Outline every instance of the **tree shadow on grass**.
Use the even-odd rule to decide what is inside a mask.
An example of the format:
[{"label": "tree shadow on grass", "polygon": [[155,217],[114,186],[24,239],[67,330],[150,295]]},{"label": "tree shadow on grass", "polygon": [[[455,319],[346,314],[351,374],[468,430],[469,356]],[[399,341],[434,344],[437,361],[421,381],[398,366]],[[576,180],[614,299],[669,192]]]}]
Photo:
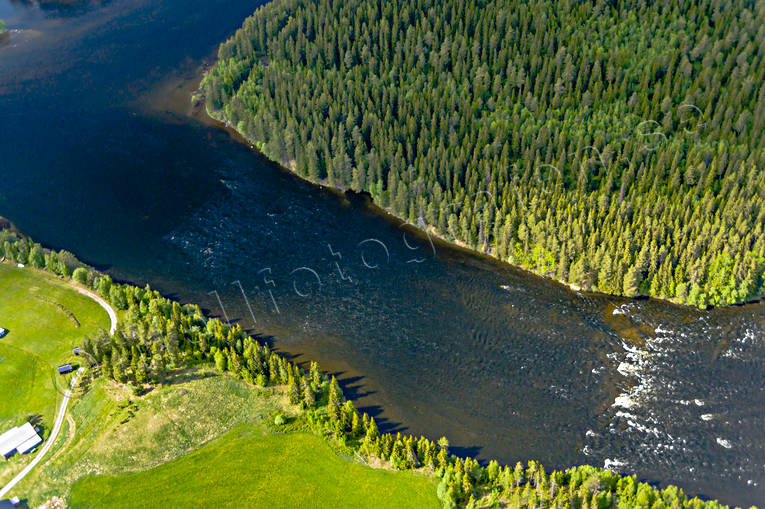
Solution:
[{"label": "tree shadow on grass", "polygon": [[36,430],[38,432],[39,436],[44,438],[47,430],[48,429],[45,425],[43,420],[43,416],[39,414],[30,414],[25,420],[30,423]]},{"label": "tree shadow on grass", "polygon": [[42,424],[43,419],[42,415],[38,414],[32,414],[27,417],[27,421],[33,426],[37,426]]},{"label": "tree shadow on grass", "polygon": [[[191,368],[169,373],[162,380],[161,385],[168,386],[178,385],[193,381],[216,376],[220,376],[220,374],[210,366],[209,368],[204,368],[200,369]],[[202,369],[205,369],[205,375],[201,374]]]}]

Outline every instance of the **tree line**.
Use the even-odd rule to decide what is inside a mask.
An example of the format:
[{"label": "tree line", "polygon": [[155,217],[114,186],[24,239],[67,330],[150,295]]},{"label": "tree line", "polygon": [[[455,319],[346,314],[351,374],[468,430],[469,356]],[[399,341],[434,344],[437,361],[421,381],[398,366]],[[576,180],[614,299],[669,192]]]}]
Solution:
[{"label": "tree line", "polygon": [[765,136],[765,31],[763,2],[708,0],[688,3],[677,0],[609,2],[605,1],[415,0],[405,3],[368,0],[285,0],[261,6],[219,50],[217,61],[204,78],[202,88],[210,115],[233,126],[267,156],[309,180],[344,189],[369,192],[380,206],[441,236],[573,286],[628,296],[646,295],[702,307],[745,302],[765,294]]},{"label": "tree line", "polygon": [[51,251],[8,229],[0,231],[0,245],[5,259],[19,264],[36,260],[36,267],[75,281],[95,291],[120,311],[118,325],[113,336],[103,330],[84,340],[81,350],[94,362],[91,372],[132,388],[139,395],[152,386],[163,383],[174,371],[194,366],[208,366],[257,386],[284,387],[291,405],[299,407],[312,430],[352,450],[367,462],[376,462],[396,470],[415,470],[438,479],[437,493],[445,508],[509,507],[598,509],[613,508],[664,508],[723,509],[718,502],[690,498],[680,489],[671,485],[661,489],[611,471],[586,465],[547,473],[542,465],[532,460],[510,466],[493,460],[484,466],[471,457],[462,458],[450,453],[448,440],[444,437],[435,441],[427,437],[380,432],[373,417],[356,409],[352,401],[346,399],[336,378],[323,373],[314,361],[304,367],[292,362],[249,335],[238,325],[229,325],[216,318],[207,318],[198,306],[170,300],[148,286],[144,288],[115,282],[108,276],[78,261],[71,253]]}]

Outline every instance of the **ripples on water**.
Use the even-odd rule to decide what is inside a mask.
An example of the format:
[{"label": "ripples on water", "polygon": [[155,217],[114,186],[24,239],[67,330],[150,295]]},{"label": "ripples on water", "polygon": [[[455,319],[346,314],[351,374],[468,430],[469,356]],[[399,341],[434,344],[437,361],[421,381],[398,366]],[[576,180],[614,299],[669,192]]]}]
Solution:
[{"label": "ripples on water", "polygon": [[535,457],[549,470],[585,462],[638,474],[641,478],[679,484],[689,491],[744,505],[765,500],[763,327],[765,311],[763,304],[704,312],[653,301],[633,301],[576,293],[551,282],[446,245],[410,234],[357,197],[345,197],[310,186],[275,168],[224,133],[183,116],[163,113],[162,95],[178,87],[158,81],[179,68],[194,70],[255,6],[244,1],[153,2],[118,0],[64,21],[0,0],[0,13],[14,25],[40,32],[28,45],[0,46],[0,154],[0,212],[41,242],[72,250],[91,262],[109,264],[113,276],[150,284],[179,299],[201,303],[222,316],[215,291],[229,315],[299,360],[315,359],[340,374],[347,391],[388,430],[449,436],[457,452],[513,463]]},{"label": "ripples on water", "polygon": [[[648,480],[682,479],[688,488],[710,496],[738,485],[757,490],[763,480],[765,435],[757,421],[763,402],[761,305],[703,312],[652,301],[626,301],[573,293],[557,285],[437,243],[434,259],[427,238],[419,237],[413,254],[396,226],[379,220],[361,204],[342,204],[337,208],[358,208],[341,217],[330,215],[312,197],[274,191],[256,177],[233,167],[223,173],[228,193],[209,203],[167,238],[198,264],[215,274],[219,286],[244,318],[236,294],[225,290],[227,280],[246,281],[261,329],[290,330],[287,342],[277,336],[278,347],[325,357],[340,354],[362,372],[372,374],[394,406],[426,408],[414,419],[403,416],[410,431],[457,435],[459,445],[484,444],[483,457],[499,456],[506,461],[535,457],[557,466],[588,462],[626,472],[637,472]],[[371,236],[389,246],[390,262],[378,251],[378,270],[370,270],[359,255],[359,243]],[[297,267],[311,267],[323,280],[309,299],[296,295],[294,284],[305,291],[306,281],[288,276]],[[265,284],[259,271],[269,267],[273,283]],[[271,294],[282,312],[277,315]],[[367,262],[376,253],[366,251]]]}]

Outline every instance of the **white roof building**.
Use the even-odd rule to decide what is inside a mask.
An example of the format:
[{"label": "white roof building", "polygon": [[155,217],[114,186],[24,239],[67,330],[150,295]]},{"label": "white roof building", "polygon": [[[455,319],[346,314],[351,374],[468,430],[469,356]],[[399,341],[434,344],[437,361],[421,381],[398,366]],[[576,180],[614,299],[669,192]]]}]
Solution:
[{"label": "white roof building", "polygon": [[25,454],[29,452],[42,442],[42,439],[31,424],[28,422],[21,426],[13,428],[0,435],[0,455],[7,459],[11,457],[18,452],[20,454]]}]

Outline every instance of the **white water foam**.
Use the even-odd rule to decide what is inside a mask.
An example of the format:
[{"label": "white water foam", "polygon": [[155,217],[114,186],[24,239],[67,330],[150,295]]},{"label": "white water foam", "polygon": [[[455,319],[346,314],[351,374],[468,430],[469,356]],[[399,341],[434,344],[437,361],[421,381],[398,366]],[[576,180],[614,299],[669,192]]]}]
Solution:
[{"label": "white water foam", "polygon": [[618,472],[620,467],[624,467],[628,464],[626,462],[618,459],[613,459],[605,458],[603,469],[612,470],[610,471]]},{"label": "white water foam", "polygon": [[617,368],[617,371],[624,376],[628,377],[630,376],[634,376],[638,373],[639,369],[637,365],[622,361]]},{"label": "white water foam", "polygon": [[739,338],[737,338],[730,343],[726,349],[722,352],[721,356],[730,359],[743,359],[748,351],[758,347],[764,340],[762,333],[759,333],[753,329],[750,328],[745,330],[743,335]]},{"label": "white water foam", "polygon": [[717,437],[716,442],[723,447],[727,449],[731,449],[732,448],[732,444],[728,440]]},{"label": "white water foam", "polygon": [[611,407],[620,407],[629,409],[637,405],[636,401],[630,398],[628,394],[622,394],[617,397]]}]

